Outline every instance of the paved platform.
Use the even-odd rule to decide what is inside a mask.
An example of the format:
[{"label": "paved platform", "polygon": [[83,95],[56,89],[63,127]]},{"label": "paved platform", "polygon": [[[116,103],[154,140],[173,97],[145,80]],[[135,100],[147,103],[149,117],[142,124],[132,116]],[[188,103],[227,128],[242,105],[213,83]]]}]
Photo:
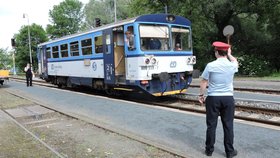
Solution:
[{"label": "paved platform", "polygon": [[[206,132],[205,116],[200,114],[195,114],[162,108],[146,106],[140,104],[101,97],[96,97],[91,95],[81,94],[66,91],[34,86],[35,87],[27,87],[21,83],[11,82],[8,90],[17,91],[20,93],[63,110],[67,112],[89,118],[104,125],[105,126],[135,135],[146,140],[157,143],[172,149],[182,154],[186,157],[206,157],[204,154],[205,130]],[[264,158],[262,157],[271,158],[279,157],[280,145],[280,127],[266,126],[258,124],[254,124],[239,120],[235,120],[235,141],[234,145],[238,152],[237,158]],[[212,157],[218,158],[225,157],[223,142],[223,133],[220,121],[217,130],[217,134],[215,150]]]}]

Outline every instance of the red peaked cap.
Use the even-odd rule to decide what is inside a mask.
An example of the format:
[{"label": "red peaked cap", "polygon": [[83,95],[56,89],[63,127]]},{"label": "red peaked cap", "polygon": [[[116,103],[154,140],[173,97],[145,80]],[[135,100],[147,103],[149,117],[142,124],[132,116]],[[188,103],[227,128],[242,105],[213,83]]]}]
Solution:
[{"label": "red peaked cap", "polygon": [[220,50],[227,51],[230,46],[229,44],[217,41],[215,42],[213,42],[212,46],[216,47],[215,48],[215,50]]}]

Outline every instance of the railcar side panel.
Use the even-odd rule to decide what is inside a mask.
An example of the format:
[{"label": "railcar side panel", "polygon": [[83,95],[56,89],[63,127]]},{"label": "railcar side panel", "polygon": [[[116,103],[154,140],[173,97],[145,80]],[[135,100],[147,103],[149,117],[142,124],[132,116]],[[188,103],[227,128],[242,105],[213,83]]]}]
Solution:
[{"label": "railcar side panel", "polygon": [[67,61],[55,62],[49,62],[48,65],[48,74],[52,76],[65,76],[76,77],[95,78],[104,78],[104,72],[103,59],[94,59],[96,60],[90,59],[86,59],[82,60]]}]

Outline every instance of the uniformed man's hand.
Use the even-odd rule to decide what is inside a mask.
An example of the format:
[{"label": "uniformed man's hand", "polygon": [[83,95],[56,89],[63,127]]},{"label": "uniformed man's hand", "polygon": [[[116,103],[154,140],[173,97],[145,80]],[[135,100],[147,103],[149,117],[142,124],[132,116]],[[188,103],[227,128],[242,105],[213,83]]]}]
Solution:
[{"label": "uniformed man's hand", "polygon": [[229,46],[227,53],[228,51],[227,55],[231,55],[232,52],[230,47]]},{"label": "uniformed man's hand", "polygon": [[202,104],[203,104],[205,100],[204,95],[199,95],[198,97],[198,101]]}]

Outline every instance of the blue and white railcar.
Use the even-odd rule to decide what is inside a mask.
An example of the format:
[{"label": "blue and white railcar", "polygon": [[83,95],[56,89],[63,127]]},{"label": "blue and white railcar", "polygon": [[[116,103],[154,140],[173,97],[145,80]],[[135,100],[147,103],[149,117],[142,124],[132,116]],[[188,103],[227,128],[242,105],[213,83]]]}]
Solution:
[{"label": "blue and white railcar", "polygon": [[120,90],[146,92],[156,96],[169,95],[187,92],[186,91],[192,80],[193,65],[197,61],[194,55],[193,57],[191,34],[191,22],[187,19],[183,17],[164,14],[152,14],[141,16],[134,18],[107,25],[101,26],[89,31],[64,37],[47,42],[38,45],[39,72],[42,78],[59,86],[65,86],[84,85],[110,92]]}]

